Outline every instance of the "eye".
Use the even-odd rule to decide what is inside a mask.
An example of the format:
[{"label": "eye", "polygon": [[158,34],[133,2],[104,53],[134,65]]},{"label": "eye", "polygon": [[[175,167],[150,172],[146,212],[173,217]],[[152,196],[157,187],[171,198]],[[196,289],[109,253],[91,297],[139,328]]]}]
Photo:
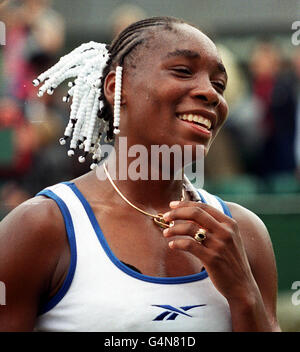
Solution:
[{"label": "eye", "polygon": [[171,68],[171,69],[175,74],[176,75],[180,77],[188,77],[192,75],[192,72],[188,67],[184,66],[179,66],[175,67]]},{"label": "eye", "polygon": [[212,83],[218,92],[223,93],[224,93],[224,92],[226,88],[226,87],[225,83],[217,81],[218,82],[212,82]]}]

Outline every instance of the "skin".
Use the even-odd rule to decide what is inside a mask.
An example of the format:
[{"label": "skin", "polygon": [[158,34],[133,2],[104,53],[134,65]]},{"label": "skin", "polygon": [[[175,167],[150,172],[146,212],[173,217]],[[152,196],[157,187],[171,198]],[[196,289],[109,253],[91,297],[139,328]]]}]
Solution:
[{"label": "skin", "polygon": [[[276,315],[277,274],[271,242],[265,226],[255,214],[236,204],[227,203],[234,218],[228,217],[211,206],[186,200],[175,204],[170,202],[180,198],[182,184],[181,180],[161,181],[149,181],[115,180],[116,185],[134,204],[151,213],[163,212],[166,220],[175,220],[175,226],[164,232],[153,223],[152,219],[138,212],[120,199],[107,180],[101,182],[97,176],[104,171],[100,168],[73,181],[89,202],[111,249],[119,259],[138,268],[143,274],[160,277],[189,275],[200,272],[204,265],[217,290],[227,299],[231,311],[233,331],[279,331]],[[194,28],[185,24],[176,24],[176,33],[167,31],[153,32],[153,38],[147,50],[141,51],[135,70],[125,66],[123,79],[120,136],[128,136],[128,147],[139,143],[149,148],[153,144],[203,145],[206,153],[226,119],[228,110],[221,86],[226,86],[226,75],[220,68],[221,61],[214,44],[203,34]],[[67,273],[70,260],[70,252],[62,216],[53,200],[37,197],[24,203],[15,209],[0,223],[0,278],[7,287],[7,305],[0,307],[0,331],[31,331],[34,327],[38,308],[58,291]],[[210,136],[196,132],[178,119],[176,113],[205,108],[214,118],[214,128]],[[112,106],[114,97],[115,75],[112,70],[105,82],[105,96]],[[207,237],[201,245],[192,238],[200,225],[207,230]],[[167,54],[184,50],[198,53],[197,57]],[[114,147],[118,148],[118,139]]]}]

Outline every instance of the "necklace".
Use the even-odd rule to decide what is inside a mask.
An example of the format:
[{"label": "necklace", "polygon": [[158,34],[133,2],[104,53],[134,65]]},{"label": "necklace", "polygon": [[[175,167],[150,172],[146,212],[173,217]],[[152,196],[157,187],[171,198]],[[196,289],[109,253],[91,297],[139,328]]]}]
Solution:
[{"label": "necklace", "polygon": [[[129,205],[145,215],[152,217],[154,222],[159,226],[162,228],[167,228],[173,226],[173,222],[166,222],[163,218],[163,214],[157,214],[157,215],[149,213],[139,208],[129,201],[121,192],[117,187],[113,181],[106,167],[105,163],[103,163],[103,166],[105,173],[113,187],[116,191],[122,198],[125,202],[126,201]],[[182,192],[181,201],[185,199],[184,193],[184,189],[183,187]]]}]

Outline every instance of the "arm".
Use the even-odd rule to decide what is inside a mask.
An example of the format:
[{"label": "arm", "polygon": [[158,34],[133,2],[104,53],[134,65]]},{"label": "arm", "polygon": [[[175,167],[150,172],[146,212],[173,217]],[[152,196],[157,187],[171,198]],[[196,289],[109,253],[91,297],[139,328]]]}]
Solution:
[{"label": "arm", "polygon": [[[200,259],[204,265],[214,285],[227,300],[231,311],[233,331],[279,331],[275,312],[277,283],[274,257],[268,234],[262,222],[251,212],[237,205],[229,204],[234,220],[214,208],[206,204],[191,202],[180,202],[173,206],[169,213],[164,215],[164,219],[168,221],[177,220],[190,220],[187,222],[178,224],[164,231],[164,237],[181,236],[190,236],[176,239],[168,244],[172,249],[189,251]],[[207,237],[201,245],[192,238],[200,226],[207,230]]]},{"label": "arm", "polygon": [[37,197],[22,204],[11,212],[0,224],[0,279],[6,286],[6,305],[0,307],[0,331],[33,331],[39,307],[49,296],[54,294],[64,273],[65,267],[65,249],[68,248],[66,239],[63,220],[58,209],[53,201],[42,197]]}]

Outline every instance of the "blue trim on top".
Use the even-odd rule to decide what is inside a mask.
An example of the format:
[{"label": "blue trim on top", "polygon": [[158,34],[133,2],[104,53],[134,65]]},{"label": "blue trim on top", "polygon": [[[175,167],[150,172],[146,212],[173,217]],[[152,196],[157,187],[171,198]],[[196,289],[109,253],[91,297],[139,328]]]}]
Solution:
[{"label": "blue trim on top", "polygon": [[98,223],[98,222],[90,205],[75,184],[71,182],[64,182],[64,184],[68,185],[73,191],[79,199],[84,207],[87,214],[102,247],[111,261],[121,270],[132,277],[144,281],[159,284],[180,284],[192,282],[201,280],[206,278],[209,276],[205,270],[199,273],[185,276],[171,277],[155,277],[141,274],[130,268],[124,264],[114,255],[109,246]]},{"label": "blue trim on top", "polygon": [[[232,215],[230,211],[228,206],[227,205],[222,199],[215,195],[214,196],[218,201],[221,204],[224,214],[232,218]],[[198,193],[201,199],[202,203],[207,203],[203,196],[199,190],[197,190]]]},{"label": "blue trim on top", "polygon": [[199,190],[197,190],[197,192],[199,195],[202,203],[208,204],[207,203],[207,202]]},{"label": "blue trim on top", "polygon": [[214,197],[218,200],[222,207],[225,215],[226,215],[232,218],[232,215],[230,211],[228,206],[227,205],[222,199],[217,196]]},{"label": "blue trim on top", "polygon": [[61,287],[58,291],[40,310],[38,314],[40,315],[45,313],[50,310],[60,302],[67,292],[72,282],[74,275],[76,267],[77,260],[77,256],[76,241],[72,219],[69,211],[64,201],[53,192],[50,190],[44,190],[40,192],[35,196],[45,196],[54,200],[57,204],[63,216],[67,235],[70,247],[71,256],[69,269],[66,277]]}]

